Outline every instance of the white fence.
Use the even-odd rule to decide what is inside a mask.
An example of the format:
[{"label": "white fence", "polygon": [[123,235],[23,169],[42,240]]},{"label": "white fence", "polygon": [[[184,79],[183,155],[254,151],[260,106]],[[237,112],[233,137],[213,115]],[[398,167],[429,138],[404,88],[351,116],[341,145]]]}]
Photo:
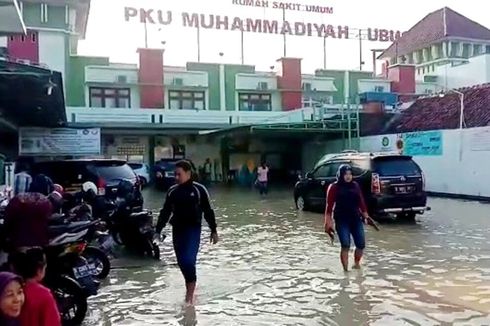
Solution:
[{"label": "white fence", "polygon": [[311,120],[313,109],[302,109],[286,112],[282,111],[276,112],[225,111],[199,110],[172,110],[150,109],[120,109],[73,107],[67,107],[66,111],[67,115],[67,119],[69,123],[137,123],[162,124],[190,124],[201,125],[210,124],[235,125],[258,124],[281,123],[299,123],[307,120]]}]

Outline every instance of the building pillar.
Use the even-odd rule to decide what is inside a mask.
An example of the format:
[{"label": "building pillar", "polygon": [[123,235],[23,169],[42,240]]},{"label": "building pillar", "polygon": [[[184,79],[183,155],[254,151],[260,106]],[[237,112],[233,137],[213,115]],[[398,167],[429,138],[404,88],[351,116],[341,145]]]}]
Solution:
[{"label": "building pillar", "polygon": [[277,77],[278,83],[278,88],[281,92],[282,104],[282,110],[287,111],[302,108],[302,88],[301,59],[297,58],[280,58],[278,61],[281,65],[280,73]]},{"label": "building pillar", "polygon": [[448,58],[448,43],[449,42],[445,41],[443,42],[442,43],[442,57],[444,58]]},{"label": "building pillar", "polygon": [[226,84],[225,65],[220,63],[219,68],[219,79],[220,99],[220,110],[222,111],[226,111]]},{"label": "building pillar", "polygon": [[139,56],[139,73],[138,71],[140,94],[140,104],[141,108],[163,109],[165,107],[164,92],[164,76],[163,57],[164,49],[139,48],[138,50]]}]

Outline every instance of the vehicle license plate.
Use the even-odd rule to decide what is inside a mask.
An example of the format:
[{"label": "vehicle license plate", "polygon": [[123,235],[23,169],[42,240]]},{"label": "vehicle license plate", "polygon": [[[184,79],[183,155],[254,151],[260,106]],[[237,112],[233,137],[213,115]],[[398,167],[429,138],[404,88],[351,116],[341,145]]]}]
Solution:
[{"label": "vehicle license plate", "polygon": [[412,193],[414,191],[414,187],[412,186],[396,186],[395,188],[395,192],[399,194],[405,194]]},{"label": "vehicle license plate", "polygon": [[73,268],[73,272],[76,279],[80,279],[85,277],[93,275],[96,273],[96,269],[95,264],[86,264],[86,265]]}]

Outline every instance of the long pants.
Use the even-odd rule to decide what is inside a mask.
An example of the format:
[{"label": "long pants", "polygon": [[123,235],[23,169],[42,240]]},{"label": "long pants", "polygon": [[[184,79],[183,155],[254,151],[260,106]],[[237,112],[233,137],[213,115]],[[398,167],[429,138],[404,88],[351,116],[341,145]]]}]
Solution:
[{"label": "long pants", "polygon": [[362,221],[357,216],[356,218],[346,219],[346,221],[336,221],[336,231],[338,235],[339,241],[343,249],[349,249],[351,245],[351,236],[352,236],[356,248],[361,250],[365,249],[365,238],[364,227]]},{"label": "long pants", "polygon": [[201,226],[191,226],[193,227],[175,228],[173,230],[173,243],[178,265],[185,279],[186,283],[196,282],[197,278],[196,271],[196,262],[200,244],[201,230]]}]

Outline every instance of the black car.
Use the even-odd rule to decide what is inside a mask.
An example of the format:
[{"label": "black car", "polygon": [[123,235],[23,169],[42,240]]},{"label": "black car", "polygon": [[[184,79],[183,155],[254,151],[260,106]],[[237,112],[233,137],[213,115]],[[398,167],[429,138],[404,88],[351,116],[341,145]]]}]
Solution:
[{"label": "black car", "polygon": [[124,180],[130,181],[134,188],[128,190],[133,192],[133,201],[130,205],[132,209],[137,210],[143,207],[143,197],[141,193],[141,184],[136,174],[126,162],[121,160],[95,159],[81,159],[77,160],[48,161],[36,163],[33,167],[33,173],[36,174],[42,173],[50,177],[54,183],[57,183],[64,187],[66,193],[81,191],[81,186],[84,182],[91,181],[98,187],[98,195],[103,195],[109,197],[113,197],[116,195],[119,183]]},{"label": "black car", "polygon": [[155,186],[159,189],[166,190],[174,184],[175,184],[175,172],[176,164],[180,159],[161,159],[155,163],[154,170],[154,178]]},{"label": "black car", "polygon": [[414,219],[417,214],[423,214],[427,209],[427,195],[425,191],[425,180],[422,170],[410,156],[378,153],[359,153],[350,151],[345,153],[329,155],[320,160],[312,171],[306,174],[305,178],[299,180],[295,186],[294,197],[297,208],[301,210],[324,210],[326,205],[326,193],[328,186],[336,181],[336,174],[340,165],[347,164],[352,165],[354,179],[361,186],[370,214],[375,217],[379,217],[394,214],[399,218]]}]

